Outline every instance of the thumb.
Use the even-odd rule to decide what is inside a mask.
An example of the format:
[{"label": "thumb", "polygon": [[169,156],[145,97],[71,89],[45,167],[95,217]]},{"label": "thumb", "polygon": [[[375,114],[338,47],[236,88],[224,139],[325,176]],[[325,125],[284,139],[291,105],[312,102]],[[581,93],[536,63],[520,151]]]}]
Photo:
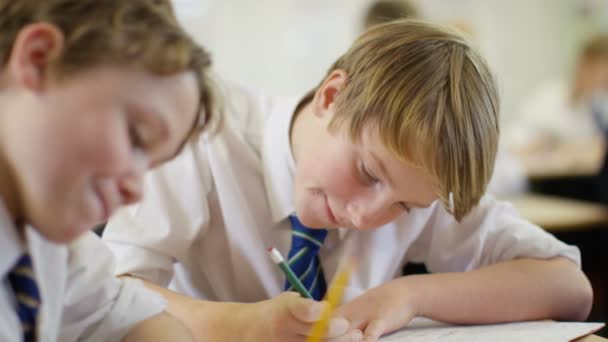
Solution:
[{"label": "thumb", "polygon": [[302,322],[311,323],[318,321],[320,318],[322,313],[327,306],[327,302],[319,302],[312,300],[300,297],[297,293],[292,292],[291,295],[285,295],[286,306],[291,314],[298,320]]},{"label": "thumb", "polygon": [[[286,298],[288,299],[288,305],[291,315],[301,322],[312,324],[320,320],[324,311],[328,309],[329,304],[326,302],[319,302],[302,298],[298,296]],[[333,315],[329,319],[327,329],[324,333],[323,337],[328,338],[332,338],[342,336],[349,330],[350,324],[346,319],[340,316]]]}]

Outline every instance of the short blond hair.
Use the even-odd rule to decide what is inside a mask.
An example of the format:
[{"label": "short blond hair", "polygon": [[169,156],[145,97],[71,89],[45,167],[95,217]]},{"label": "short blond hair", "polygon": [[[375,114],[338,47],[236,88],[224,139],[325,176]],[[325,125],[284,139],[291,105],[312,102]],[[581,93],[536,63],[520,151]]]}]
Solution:
[{"label": "short blond hair", "polygon": [[369,129],[379,134],[384,145],[399,159],[409,161],[421,168],[429,175],[436,193],[446,208],[460,221],[479,202],[492,175],[499,136],[499,99],[496,83],[485,61],[458,33],[425,22],[413,20],[399,20],[372,27],[358,38],[347,52],[329,70],[344,70],[348,76],[348,83],[338,94],[336,100],[336,113],[330,125],[331,129],[346,128],[351,138],[359,142],[365,130]]},{"label": "short blond hair", "polygon": [[204,113],[199,120],[199,128],[202,129],[210,119],[212,104],[210,81],[206,73],[210,63],[209,55],[189,37],[178,24],[169,0],[0,0],[0,66],[4,68],[8,60],[15,41],[20,31],[29,24],[40,22],[52,24],[61,30],[65,38],[64,53],[51,63],[51,72],[58,77],[66,77],[78,72],[102,65],[135,66],[158,75],[169,75],[191,70],[196,74],[200,91],[200,108]]}]

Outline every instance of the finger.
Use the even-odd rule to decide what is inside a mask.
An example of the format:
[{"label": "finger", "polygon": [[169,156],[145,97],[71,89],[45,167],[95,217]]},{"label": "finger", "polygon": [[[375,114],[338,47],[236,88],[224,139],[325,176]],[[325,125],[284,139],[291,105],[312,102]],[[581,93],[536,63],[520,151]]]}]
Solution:
[{"label": "finger", "polygon": [[334,314],[336,316],[341,316],[345,318],[350,322],[351,328],[363,329],[365,323],[367,319],[366,312],[357,306],[349,303],[338,307]]},{"label": "finger", "polygon": [[307,338],[302,336],[288,335],[290,336],[275,336],[275,339],[274,337],[273,341],[288,342],[307,342]]},{"label": "finger", "polygon": [[273,299],[278,309],[273,318],[271,330],[282,336],[281,341],[286,341],[288,337],[300,339],[310,331],[312,327],[312,323],[300,321],[295,315],[306,317],[315,313],[314,311],[323,310],[314,307],[320,304],[313,301],[301,298],[297,293],[291,292],[286,292]]},{"label": "finger", "polygon": [[363,341],[368,342],[374,342],[378,340],[385,332],[386,328],[386,324],[384,320],[372,320],[367,326],[364,331]]},{"label": "finger", "polygon": [[273,323],[273,330],[279,333],[280,335],[303,339],[309,334],[312,329],[313,325],[320,317],[327,303],[318,302],[300,297],[297,293],[291,292],[282,294],[275,299],[279,301],[280,309]]},{"label": "finger", "polygon": [[[307,335],[310,331],[313,323],[315,323],[321,318],[322,314],[328,307],[328,302],[319,302],[303,298],[297,295],[295,296],[290,296],[285,298],[290,312],[293,317],[296,321],[292,326],[293,331],[298,333]],[[348,320],[341,316],[333,316],[328,323],[328,329],[323,337],[327,337],[331,338],[343,335],[348,331],[350,324]],[[307,329],[303,331],[302,329]]]},{"label": "finger", "polygon": [[327,302],[318,302],[313,300],[302,298],[298,294],[294,293],[294,295],[286,296],[287,307],[290,313],[298,320],[302,322],[311,323],[315,322],[319,320],[323,311],[327,308]]},{"label": "finger", "polygon": [[341,336],[346,334],[350,327],[350,322],[344,318],[340,316],[333,316],[329,322],[327,331],[325,335],[326,338],[332,338]]},{"label": "finger", "polygon": [[[327,330],[320,336],[314,336],[316,337],[325,338],[323,339],[331,338],[335,338],[343,336],[349,331],[350,325],[348,321],[342,317],[332,317],[328,323]],[[312,336],[311,330],[307,331],[306,334],[308,336]],[[311,327],[315,325],[313,324]]]},{"label": "finger", "polygon": [[[289,314],[287,314],[286,317],[281,318],[275,322],[274,330],[279,332],[280,335],[284,336],[288,336],[304,340],[304,337],[306,337],[312,329],[313,325],[312,323],[306,323],[298,321]],[[283,339],[280,340],[283,341]]]},{"label": "finger", "polygon": [[327,339],[326,342],[359,342],[363,341],[363,334],[361,330],[357,329],[349,331],[347,334],[338,337],[332,338]]}]

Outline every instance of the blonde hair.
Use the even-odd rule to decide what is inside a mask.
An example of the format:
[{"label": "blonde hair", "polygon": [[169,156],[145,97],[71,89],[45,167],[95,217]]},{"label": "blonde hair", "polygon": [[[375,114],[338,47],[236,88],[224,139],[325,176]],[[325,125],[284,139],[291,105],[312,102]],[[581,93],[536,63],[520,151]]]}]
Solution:
[{"label": "blonde hair", "polygon": [[149,72],[159,75],[170,75],[185,71],[192,71],[196,74],[200,91],[200,108],[203,112],[199,118],[198,128],[202,129],[210,119],[212,100],[210,82],[206,72],[210,64],[209,55],[191,39],[177,23],[169,0],[0,0],[0,66],[5,67],[18,34],[27,25],[38,22],[46,22],[59,28],[63,32],[65,43],[63,53],[55,60],[51,62],[51,70],[57,77],[65,77],[97,66],[109,64],[114,65],[140,67]]},{"label": "blonde hair", "polygon": [[459,34],[437,26],[414,20],[399,20],[372,27],[357,39],[346,53],[329,70],[343,69],[348,75],[348,83],[338,94],[336,100],[336,113],[330,124],[331,129],[346,128],[350,138],[357,143],[366,129],[378,133],[384,145],[399,159],[410,161],[428,173],[436,193],[444,205],[459,221],[479,202],[492,175],[497,148],[499,131],[499,108],[497,88],[491,72],[482,58]]}]

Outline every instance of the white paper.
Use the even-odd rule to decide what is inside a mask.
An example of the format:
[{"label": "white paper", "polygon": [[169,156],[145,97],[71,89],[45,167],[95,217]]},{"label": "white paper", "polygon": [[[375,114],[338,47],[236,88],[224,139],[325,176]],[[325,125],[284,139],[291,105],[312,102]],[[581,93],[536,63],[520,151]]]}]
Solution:
[{"label": "white paper", "polygon": [[406,329],[381,338],[381,342],[398,342],[402,341],[413,342],[423,341],[428,342],[450,342],[454,341],[481,342],[536,342],[541,341],[562,342],[568,342],[579,337],[595,332],[603,327],[604,323],[557,322],[553,321],[537,321],[487,325],[463,326],[448,325],[423,318],[415,318]]}]

